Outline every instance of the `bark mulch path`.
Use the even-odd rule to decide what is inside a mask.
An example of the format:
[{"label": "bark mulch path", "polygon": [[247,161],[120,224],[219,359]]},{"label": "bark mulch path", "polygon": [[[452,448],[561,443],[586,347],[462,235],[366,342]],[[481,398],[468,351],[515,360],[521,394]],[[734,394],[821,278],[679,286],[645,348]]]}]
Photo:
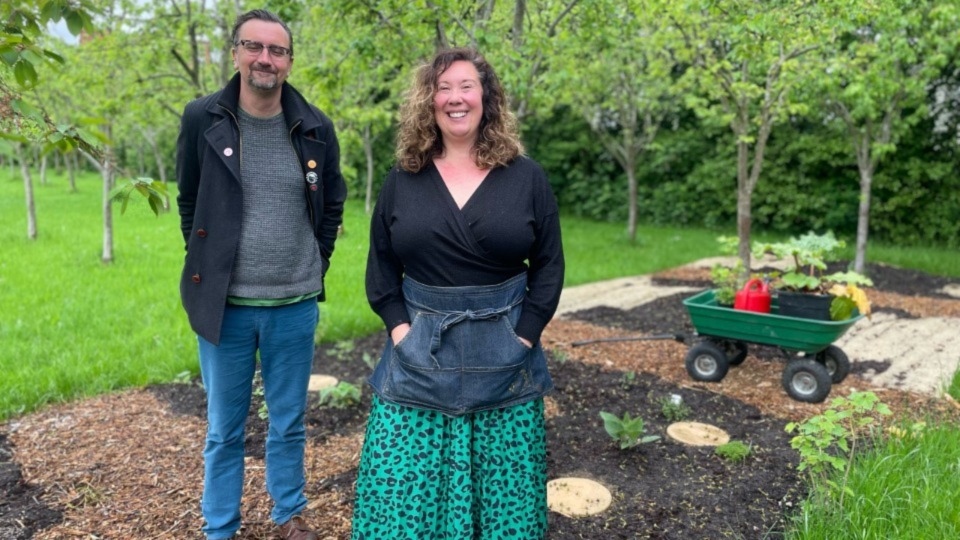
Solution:
[{"label": "bark mulch path", "polygon": [[[748,359],[719,383],[707,384],[691,381],[682,363],[687,346],[673,341],[629,341],[573,346],[576,341],[692,330],[680,296],[662,298],[629,311],[601,306],[553,321],[543,336],[557,389],[547,399],[549,477],[580,476],[597,480],[611,490],[614,499],[608,511],[591,517],[573,519],[550,513],[550,539],[685,538],[780,538],[787,517],[804,498],[804,488],[784,425],[821,412],[827,405],[793,402],[779,385],[783,362],[767,348],[751,347]],[[1,539],[200,538],[199,500],[202,475],[205,397],[197,382],[154,386],[47,408],[0,426],[0,535]],[[307,472],[310,522],[321,527],[321,538],[348,538],[355,475],[370,392],[365,386],[361,406],[335,410],[312,404],[308,413]],[[870,267],[877,289],[870,292],[875,308],[913,317],[960,316],[960,302],[938,292],[948,280],[884,266]],[[244,525],[240,539],[274,538],[269,500],[264,491],[263,446],[266,425],[256,415],[259,403],[252,404],[248,424]],[[711,447],[691,447],[669,439],[662,401],[678,393],[691,412],[687,420],[715,425],[752,447],[752,454],[739,464],[716,457]],[[354,341],[319,346],[313,370],[361,385],[380,349],[384,335],[378,334]],[[857,376],[856,362],[851,376],[833,388],[831,395],[844,395],[854,390],[873,390],[900,415],[924,414],[955,420],[960,418],[960,406],[941,398],[876,387]],[[649,432],[663,439],[621,451],[604,432],[599,411],[643,417]],[[705,272],[686,269],[660,273],[654,281],[707,286]]]}]

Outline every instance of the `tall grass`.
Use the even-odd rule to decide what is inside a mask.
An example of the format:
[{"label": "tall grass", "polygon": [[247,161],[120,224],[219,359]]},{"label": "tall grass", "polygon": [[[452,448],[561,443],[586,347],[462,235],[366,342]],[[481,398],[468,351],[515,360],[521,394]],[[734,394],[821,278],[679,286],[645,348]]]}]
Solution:
[{"label": "tall grass", "polygon": [[[835,506],[836,501],[813,497],[794,518],[786,536],[789,540],[920,539],[960,538],[960,462],[960,430],[950,425],[933,425],[916,432],[907,427],[902,430],[903,436],[885,436],[878,438],[874,447],[857,458],[846,484],[849,490],[842,507]],[[838,484],[843,483],[842,472],[838,472],[832,480]]]},{"label": "tall grass", "polygon": [[[196,342],[179,303],[178,285],[183,253],[178,214],[174,210],[154,218],[141,199],[132,201],[125,215],[114,212],[114,263],[100,263],[102,233],[99,176],[84,174],[77,179],[79,193],[69,193],[65,178],[53,174],[47,185],[35,185],[39,239],[27,241],[22,181],[9,168],[0,171],[0,349],[0,421],[45,404],[171,379],[184,372],[197,373]],[[717,254],[716,231],[640,226],[635,243],[626,240],[623,224],[598,223],[564,215],[562,224],[567,265],[566,286],[628,275],[643,274]],[[335,341],[364,335],[381,330],[381,323],[366,304],[363,279],[368,241],[369,218],[358,201],[347,204],[344,227],[327,279],[327,302],[322,304],[318,340]],[[891,253],[878,248],[870,252],[878,258],[885,253],[914,254],[902,262],[916,262],[915,268],[948,274],[960,268],[960,255],[943,250],[895,247]]]}]

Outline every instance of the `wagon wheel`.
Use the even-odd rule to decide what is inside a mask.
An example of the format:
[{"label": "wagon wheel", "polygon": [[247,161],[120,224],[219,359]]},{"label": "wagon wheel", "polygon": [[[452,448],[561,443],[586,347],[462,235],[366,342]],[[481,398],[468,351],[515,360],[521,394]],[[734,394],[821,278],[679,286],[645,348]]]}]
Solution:
[{"label": "wagon wheel", "polygon": [[846,354],[837,346],[831,345],[816,354],[816,361],[825,366],[831,377],[832,383],[839,383],[843,381],[849,373],[851,368],[851,364]]},{"label": "wagon wheel", "polygon": [[694,380],[708,382],[720,382],[728,372],[730,363],[725,353],[716,345],[707,341],[702,341],[692,346],[686,356],[685,364],[688,373]]},{"label": "wagon wheel", "polygon": [[746,358],[748,350],[747,344],[741,341],[729,340],[713,340],[712,343],[725,352],[729,366],[737,366],[743,363]]},{"label": "wagon wheel", "polygon": [[818,403],[823,401],[829,393],[832,385],[830,374],[825,366],[812,359],[799,359],[789,361],[783,371],[782,378],[782,385],[790,397],[797,400],[812,403]]}]

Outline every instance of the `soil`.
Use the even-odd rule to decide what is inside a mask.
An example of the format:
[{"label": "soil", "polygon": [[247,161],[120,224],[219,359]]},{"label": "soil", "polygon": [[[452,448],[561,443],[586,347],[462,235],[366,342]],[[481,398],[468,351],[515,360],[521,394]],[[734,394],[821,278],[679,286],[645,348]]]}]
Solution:
[{"label": "soil", "polygon": [[[682,363],[687,346],[672,339],[577,342],[693,331],[681,300],[687,293],[661,298],[629,310],[600,306],[566,315],[551,322],[543,337],[557,389],[546,398],[549,478],[582,476],[603,483],[614,495],[606,512],[576,519],[550,513],[550,539],[687,538],[781,538],[786,521],[806,495],[785,425],[821,412],[828,405],[794,402],[780,387],[782,360],[773,349],[750,346],[748,359],[717,384],[691,381]],[[152,386],[48,408],[0,426],[0,537],[5,539],[52,538],[199,538],[205,396],[198,382]],[[321,530],[321,538],[347,539],[358,456],[371,393],[363,383],[386,337],[381,333],[352,341],[318,346],[313,370],[364,387],[360,405],[339,410],[311,402],[307,416],[308,520]],[[956,310],[959,302],[939,292],[948,280],[876,264],[868,269],[877,286],[871,294],[876,312],[891,311],[902,317],[929,317]],[[267,426],[257,413],[260,404],[256,399],[249,412],[247,434],[247,481],[241,539],[274,538],[269,518],[270,502],[263,489],[263,444]],[[662,403],[678,394],[690,413],[683,419],[713,425],[750,446],[750,455],[738,463],[719,457],[712,446],[690,446],[673,440],[665,433],[671,422]],[[921,413],[955,420],[960,418],[960,406],[944,398],[887,388],[873,388],[856,374],[865,370],[882,371],[885,366],[854,363],[851,376],[833,387],[832,396],[858,389],[872,389],[901,416]],[[622,451],[603,429],[600,411],[643,417],[647,433],[661,439]],[[654,275],[655,284],[708,287],[706,271],[677,270]]]}]

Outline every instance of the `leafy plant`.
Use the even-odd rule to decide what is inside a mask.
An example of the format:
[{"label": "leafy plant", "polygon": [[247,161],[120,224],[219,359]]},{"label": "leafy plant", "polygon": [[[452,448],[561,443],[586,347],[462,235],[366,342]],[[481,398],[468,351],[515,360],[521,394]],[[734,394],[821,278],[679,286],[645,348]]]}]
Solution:
[{"label": "leafy plant", "polygon": [[367,352],[363,352],[362,359],[365,365],[367,365],[371,370],[374,370],[379,360],[379,357],[372,355]]},{"label": "leafy plant", "polygon": [[[739,287],[739,270],[719,264],[712,266],[710,273],[711,280],[714,286],[714,292],[716,300],[718,304],[730,306],[734,303],[736,292]],[[738,261],[737,266],[742,268],[742,264]]]},{"label": "leafy plant", "polygon": [[738,440],[732,440],[724,444],[717,446],[714,451],[715,454],[724,459],[734,462],[740,462],[747,458],[752,452],[752,446]]},{"label": "leafy plant", "polygon": [[635,381],[636,377],[636,372],[631,370],[623,373],[620,380],[620,384],[622,388],[626,390],[630,389]]},{"label": "leafy plant", "polygon": [[355,343],[351,340],[342,340],[335,343],[331,351],[331,355],[339,361],[348,361],[350,354],[355,350]]},{"label": "leafy plant", "polygon": [[261,372],[258,368],[254,375],[252,395],[255,399],[262,401],[257,411],[258,417],[262,420],[268,420],[268,407],[264,398],[265,392],[262,380]]},{"label": "leafy plant", "polygon": [[568,354],[563,350],[559,348],[554,348],[550,350],[554,360],[559,363],[562,364],[566,363],[569,359]]},{"label": "leafy plant", "polygon": [[680,421],[689,417],[692,412],[691,408],[681,400],[675,400],[670,396],[665,396],[659,399],[659,403],[661,406],[661,412],[666,419],[672,422]]},{"label": "leafy plant", "polygon": [[851,317],[855,309],[869,318],[871,312],[870,303],[865,292],[856,285],[851,283],[843,284],[837,283],[831,287],[828,293],[836,297],[831,301],[830,310],[830,315],[832,320],[844,320]]},{"label": "leafy plant", "polygon": [[[791,439],[791,446],[800,453],[801,461],[798,467],[799,471],[808,471],[814,484],[827,486],[831,492],[839,492],[839,504],[842,508],[844,495],[848,493],[852,494],[846,484],[857,448],[860,431],[876,422],[879,416],[892,414],[889,407],[882,403],[873,392],[852,392],[848,398],[840,397],[834,398],[824,412],[801,423],[792,422],[786,425],[786,432],[798,434]],[[843,482],[839,485],[828,478],[831,470],[843,471]]]},{"label": "leafy plant", "polygon": [[[744,267],[742,262],[738,258],[733,267],[716,264],[710,270],[711,281],[714,286],[714,292],[717,303],[721,305],[732,306],[737,292],[743,284]],[[727,254],[736,254],[737,247],[739,240],[736,236],[724,236],[717,237],[721,252]]]},{"label": "leafy plant", "polygon": [[641,417],[632,418],[628,411],[622,418],[608,412],[602,411],[599,414],[603,420],[605,429],[612,439],[619,444],[621,450],[631,448],[638,445],[653,442],[659,440],[659,436],[651,435],[643,436],[646,430],[644,422]]},{"label": "leafy plant", "polygon": [[341,381],[335,386],[322,389],[319,393],[319,405],[326,406],[341,409],[347,408],[359,404],[361,399],[362,393],[360,388],[350,383]]},{"label": "leafy plant", "polygon": [[755,245],[753,251],[754,256],[759,257],[765,254],[771,254],[780,259],[793,261],[794,265],[781,274],[775,276],[772,286],[781,290],[834,295],[830,308],[831,319],[842,320],[849,318],[853,313],[853,308],[858,308],[865,316],[870,314],[870,305],[865,292],[859,286],[873,286],[872,280],[861,274],[853,271],[839,272],[824,274],[828,262],[836,259],[837,252],[845,246],[845,242],[836,238],[831,231],[820,235],[810,232],[799,237],[792,237],[787,242],[759,244]]},{"label": "leafy plant", "polygon": [[126,183],[119,184],[110,191],[109,198],[112,202],[119,202],[121,205],[121,214],[125,214],[130,198],[135,191],[146,198],[151,210],[157,217],[164,209],[164,203],[168,198],[166,184],[158,180],[144,177],[132,178]]}]

